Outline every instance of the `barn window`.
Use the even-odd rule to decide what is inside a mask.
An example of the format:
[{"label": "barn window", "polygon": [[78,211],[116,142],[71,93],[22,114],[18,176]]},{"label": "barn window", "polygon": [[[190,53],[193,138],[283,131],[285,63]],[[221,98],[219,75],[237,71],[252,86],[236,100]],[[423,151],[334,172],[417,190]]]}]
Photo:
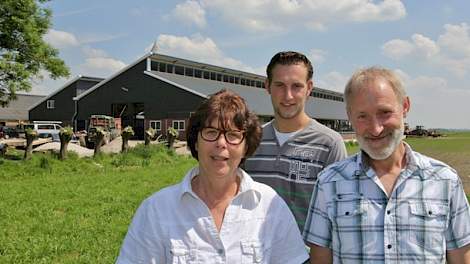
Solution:
[{"label": "barn window", "polygon": [[172,127],[177,130],[180,131],[184,131],[185,129],[185,121],[183,120],[173,120],[172,123]]},{"label": "barn window", "polygon": [[180,75],[184,75],[184,67],[180,66],[175,66],[175,73]]},{"label": "barn window", "polygon": [[150,120],[149,124],[151,128],[155,129],[157,131],[161,131],[161,120]]},{"label": "barn window", "polygon": [[47,103],[47,109],[54,109],[55,107],[55,100],[47,100],[46,105]]},{"label": "barn window", "polygon": [[188,76],[192,76],[190,77],[194,76],[194,70],[195,69],[191,68],[187,67],[189,68],[185,68],[185,75]]},{"label": "barn window", "polygon": [[194,72],[194,77],[198,78],[202,78],[202,71],[197,69],[195,69]]},{"label": "barn window", "polygon": [[166,64],[164,63],[159,63],[159,71],[162,72],[166,72]]},{"label": "barn window", "polygon": [[166,68],[167,71],[166,72],[170,73],[174,73],[173,72],[174,65],[171,64],[167,64],[167,70]]}]

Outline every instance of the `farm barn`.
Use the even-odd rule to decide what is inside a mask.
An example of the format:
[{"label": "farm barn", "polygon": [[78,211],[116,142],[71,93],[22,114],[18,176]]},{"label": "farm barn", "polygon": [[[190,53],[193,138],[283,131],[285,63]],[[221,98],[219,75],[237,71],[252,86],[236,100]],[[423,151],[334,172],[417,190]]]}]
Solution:
[{"label": "farm barn", "polygon": [[[159,133],[163,133],[171,126],[180,132],[180,137],[184,137],[184,131],[189,117],[199,104],[209,95],[223,88],[230,89],[241,95],[247,102],[250,108],[260,117],[263,122],[269,121],[274,115],[269,96],[264,87],[265,76],[207,64],[150,52],[107,79],[101,80],[97,78],[85,77],[90,85],[95,80],[95,85],[84,86],[77,83],[85,80],[76,79],[45,99],[30,110],[30,120],[59,120],[67,124],[72,124],[76,130],[87,129],[89,117],[93,114],[102,114],[120,118],[122,127],[129,125],[133,127],[138,138],[143,138],[144,130],[149,127],[153,127]],[[306,105],[307,112],[314,118],[326,125],[338,131],[349,129],[342,93],[340,93],[314,87],[311,100]],[[52,100],[53,108],[49,107]]]}]

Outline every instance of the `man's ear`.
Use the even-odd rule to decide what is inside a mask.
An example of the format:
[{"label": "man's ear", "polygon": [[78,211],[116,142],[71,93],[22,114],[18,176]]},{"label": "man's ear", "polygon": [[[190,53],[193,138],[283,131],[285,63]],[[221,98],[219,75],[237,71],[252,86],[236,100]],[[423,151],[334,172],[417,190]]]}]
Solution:
[{"label": "man's ear", "polygon": [[314,88],[313,80],[311,79],[307,82],[307,86],[308,92],[307,90],[307,95],[310,95],[312,91]]},{"label": "man's ear", "polygon": [[264,82],[264,86],[268,93],[271,94],[270,84],[269,84],[270,82],[267,77]]},{"label": "man's ear", "polygon": [[406,96],[403,101],[403,117],[405,118],[407,115],[410,109],[410,100],[408,96]]}]

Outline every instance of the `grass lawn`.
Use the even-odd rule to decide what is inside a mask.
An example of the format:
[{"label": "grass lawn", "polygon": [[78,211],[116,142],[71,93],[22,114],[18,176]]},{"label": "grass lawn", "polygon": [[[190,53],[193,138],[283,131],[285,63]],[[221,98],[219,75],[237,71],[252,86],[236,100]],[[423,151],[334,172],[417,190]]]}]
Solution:
[{"label": "grass lawn", "polygon": [[[161,147],[153,146],[149,149],[139,146],[126,154],[106,155],[96,158],[78,158],[74,155],[69,155],[69,159],[62,162],[51,154],[34,154],[32,161],[10,160],[22,154],[9,151],[9,159],[0,159],[0,263],[114,263],[131,219],[137,207],[143,199],[163,187],[179,182],[189,168],[195,165],[196,161],[188,157],[178,156]],[[433,139],[407,139],[414,149],[435,158],[442,160],[456,168],[461,177],[470,175],[470,132]],[[348,146],[349,153],[358,152],[357,146]]]},{"label": "grass lawn", "polygon": [[165,149],[152,146],[151,150],[140,147],[124,155],[103,156],[95,159],[80,159],[72,155],[68,161],[61,162],[50,155],[35,154],[31,161],[0,160],[0,263],[113,263],[119,251],[122,241],[134,212],[143,199],[163,187],[180,181],[186,171],[196,163],[193,159],[169,153]]}]

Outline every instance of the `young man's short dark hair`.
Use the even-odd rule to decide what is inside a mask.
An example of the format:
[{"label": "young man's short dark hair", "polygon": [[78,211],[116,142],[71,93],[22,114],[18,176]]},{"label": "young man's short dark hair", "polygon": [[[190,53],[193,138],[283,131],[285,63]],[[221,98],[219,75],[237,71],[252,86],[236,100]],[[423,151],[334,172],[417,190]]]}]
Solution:
[{"label": "young man's short dark hair", "polygon": [[298,52],[292,51],[281,51],[283,52],[279,52],[273,56],[267,67],[266,71],[269,83],[270,85],[272,78],[272,73],[273,69],[276,64],[284,65],[288,65],[299,64],[303,63],[307,69],[307,81],[311,79],[313,75],[313,67],[309,59],[303,54]]}]

